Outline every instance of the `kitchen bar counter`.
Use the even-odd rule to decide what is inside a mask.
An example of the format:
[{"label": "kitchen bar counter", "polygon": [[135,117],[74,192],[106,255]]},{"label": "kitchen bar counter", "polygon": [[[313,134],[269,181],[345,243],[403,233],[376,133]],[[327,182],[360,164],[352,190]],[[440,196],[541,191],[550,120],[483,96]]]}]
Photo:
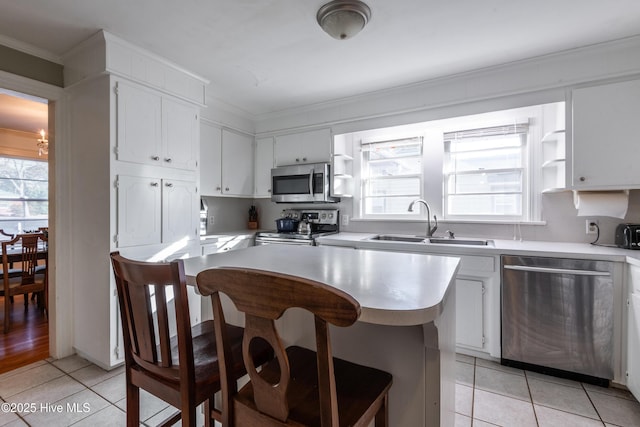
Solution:
[{"label": "kitchen bar counter", "polygon": [[[455,409],[455,286],[452,286],[460,263],[458,258],[419,254],[388,253],[377,251],[357,251],[346,248],[276,245],[266,245],[220,254],[184,259],[186,278],[192,284],[199,271],[218,266],[232,266],[262,269],[300,276],[328,284],[349,293],[361,304],[362,312],[359,321],[349,328],[331,328],[333,350],[335,356],[388,371],[394,376],[394,382],[390,394],[390,425],[398,427],[433,426],[453,426]],[[282,319],[281,332],[288,343],[314,348],[313,317],[299,310],[289,310]],[[227,318],[230,322],[239,323],[240,319],[232,315]]]}]

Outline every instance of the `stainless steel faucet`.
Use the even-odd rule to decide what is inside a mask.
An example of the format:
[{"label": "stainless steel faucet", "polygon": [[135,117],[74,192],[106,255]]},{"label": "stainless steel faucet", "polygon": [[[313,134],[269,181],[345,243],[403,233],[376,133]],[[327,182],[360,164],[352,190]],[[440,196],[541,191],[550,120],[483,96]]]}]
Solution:
[{"label": "stainless steel faucet", "polygon": [[430,207],[426,201],[422,199],[418,199],[411,202],[408,208],[408,212],[413,212],[413,207],[415,203],[422,203],[426,207],[427,211],[427,227],[426,236],[431,238],[437,229],[438,224],[436,215],[434,214],[433,219],[434,217],[435,224],[432,229],[430,218],[431,214],[430,211]]}]

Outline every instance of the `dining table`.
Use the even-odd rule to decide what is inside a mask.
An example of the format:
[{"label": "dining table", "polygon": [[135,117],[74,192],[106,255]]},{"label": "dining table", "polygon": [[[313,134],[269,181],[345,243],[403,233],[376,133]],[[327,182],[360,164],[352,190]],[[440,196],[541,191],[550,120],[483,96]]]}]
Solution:
[{"label": "dining table", "polygon": [[[240,250],[184,259],[184,266],[188,284],[194,285],[203,297],[209,296],[213,291],[197,284],[197,273],[211,268],[230,267],[265,270],[306,278],[340,289],[354,297],[361,307],[361,315],[355,324],[347,328],[331,327],[331,339],[334,356],[387,371],[393,375],[393,385],[390,392],[389,409],[390,425],[398,427],[434,426],[453,426],[455,415],[455,281],[460,259],[455,257],[318,246],[263,245]],[[312,315],[300,309],[289,309],[278,323],[280,332],[287,344],[315,348],[315,339]],[[230,301],[223,298],[227,322],[243,326],[243,318]]]}]

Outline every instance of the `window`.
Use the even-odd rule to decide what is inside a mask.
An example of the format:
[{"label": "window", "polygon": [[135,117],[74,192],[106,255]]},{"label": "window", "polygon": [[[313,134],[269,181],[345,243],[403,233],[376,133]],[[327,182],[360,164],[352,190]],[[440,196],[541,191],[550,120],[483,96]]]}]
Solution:
[{"label": "window", "polygon": [[0,157],[0,227],[8,232],[15,233],[19,231],[36,229],[41,226],[47,226],[48,210],[48,165],[46,161],[39,161],[5,157]]},{"label": "window", "polygon": [[527,219],[528,213],[527,164],[526,148],[528,124],[520,124],[444,133],[445,152],[444,167],[444,218],[453,219],[472,218],[522,220]]},{"label": "window", "polygon": [[422,196],[423,182],[422,152],[423,144],[422,136],[403,139],[361,143],[362,152],[361,185],[362,202],[361,207],[363,216],[387,216],[405,214],[411,201]]}]

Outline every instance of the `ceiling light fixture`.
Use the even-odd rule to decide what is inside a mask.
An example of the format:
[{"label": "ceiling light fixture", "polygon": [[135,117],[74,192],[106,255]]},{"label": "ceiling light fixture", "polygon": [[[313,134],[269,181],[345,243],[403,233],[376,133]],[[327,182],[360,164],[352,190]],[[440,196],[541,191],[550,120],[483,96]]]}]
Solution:
[{"label": "ceiling light fixture", "polygon": [[334,38],[341,40],[348,39],[360,32],[369,21],[371,14],[370,8],[364,3],[358,0],[334,0],[322,6],[317,13],[317,21],[324,31]]},{"label": "ceiling light fixture", "polygon": [[48,154],[48,141],[45,137],[45,132],[43,128],[39,133],[41,138],[37,140],[37,144],[39,155],[40,157],[44,154]]}]

